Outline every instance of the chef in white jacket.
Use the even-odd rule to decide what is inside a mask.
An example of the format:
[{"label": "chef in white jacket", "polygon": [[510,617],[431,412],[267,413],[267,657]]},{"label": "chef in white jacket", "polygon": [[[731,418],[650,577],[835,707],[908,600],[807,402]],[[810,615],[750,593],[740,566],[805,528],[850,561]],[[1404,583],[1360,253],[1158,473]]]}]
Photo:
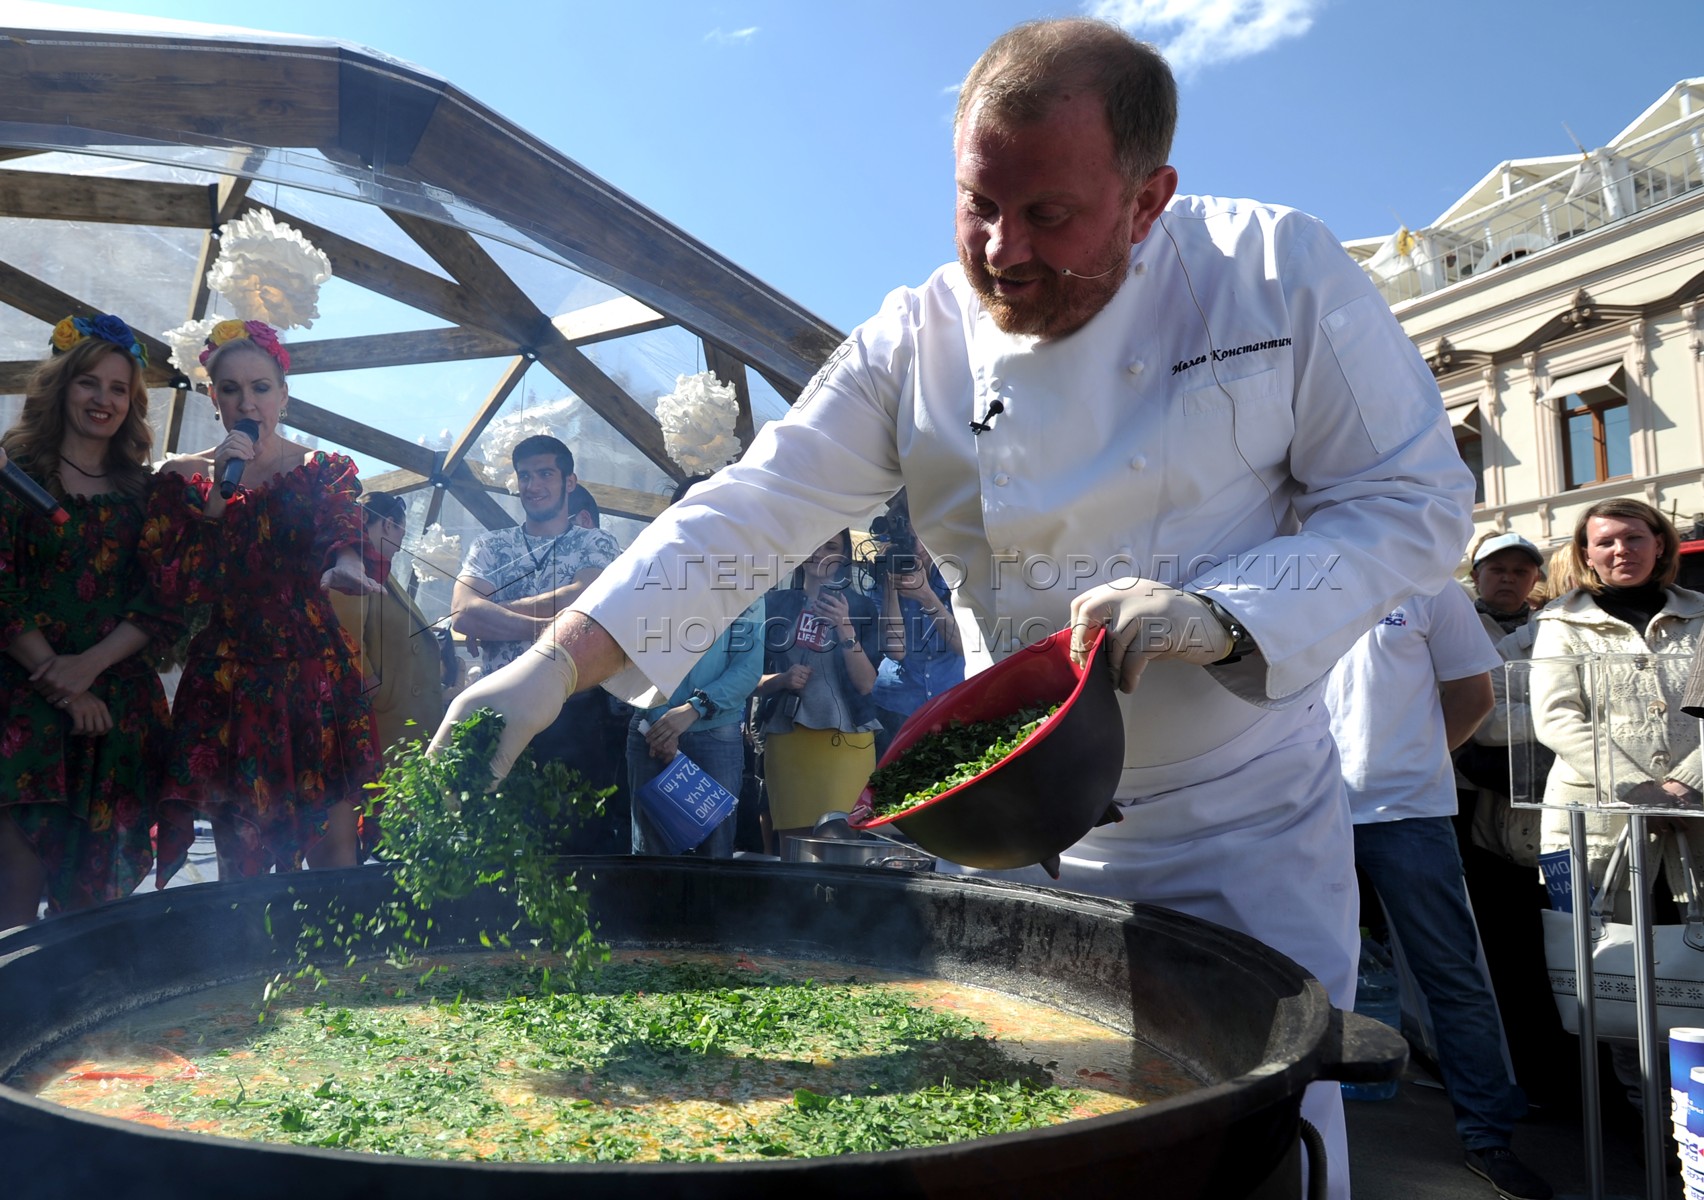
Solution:
[{"label": "chef in white jacket", "polygon": [[[675,686],[705,642],[683,632],[696,621],[720,628],[779,577],[777,556],[798,558],[905,487],[914,524],[994,658],[1072,623],[1084,644],[1104,624],[1127,694],[1123,822],[1096,830],[1063,856],[1061,886],[1177,908],[1252,934],[1312,971],[1341,1008],[1352,1005],[1358,917],[1350,823],[1318,682],[1340,655],[1403,597],[1443,586],[1467,541],[1473,492],[1429,373],[1371,283],[1318,221],[1295,211],[1242,201],[1178,196],[1168,157],[1177,99],[1170,71],[1155,51],[1102,22],[1074,19],[1021,25],[990,46],[964,83],[955,128],[958,260],[918,287],[899,289],[833,353],[784,420],[766,426],[747,453],[653,522],[524,659],[462,692],[444,727],[485,703],[510,717],[499,770],[531,735],[532,712],[557,711],[563,690],[600,683],[628,699]],[[1333,1195],[1349,1194],[1339,1088],[1311,1087],[1303,1110],[1328,1139]],[[871,214],[846,213],[850,241]]]}]

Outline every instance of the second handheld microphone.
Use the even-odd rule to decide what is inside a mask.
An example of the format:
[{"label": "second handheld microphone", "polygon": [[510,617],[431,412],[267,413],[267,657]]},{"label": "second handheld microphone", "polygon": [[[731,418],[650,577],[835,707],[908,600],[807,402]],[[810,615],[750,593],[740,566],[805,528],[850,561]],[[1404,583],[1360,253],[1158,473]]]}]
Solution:
[{"label": "second handheld microphone", "polygon": [[57,525],[64,525],[70,517],[56,498],[49,493],[15,463],[8,461],[0,471],[0,483],[26,506]]},{"label": "second handheld microphone", "polygon": [[[243,473],[246,460],[232,459],[226,463],[219,482],[221,498],[228,500],[234,495]],[[244,433],[253,441],[258,441],[261,432],[259,422],[245,418],[234,423],[230,431]]]}]

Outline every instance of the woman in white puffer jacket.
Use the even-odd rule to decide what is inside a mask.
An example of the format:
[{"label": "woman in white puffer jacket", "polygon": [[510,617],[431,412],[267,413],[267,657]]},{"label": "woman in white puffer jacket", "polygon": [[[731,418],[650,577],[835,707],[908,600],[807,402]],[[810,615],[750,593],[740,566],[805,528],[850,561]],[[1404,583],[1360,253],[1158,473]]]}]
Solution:
[{"label": "woman in white puffer jacket", "polygon": [[[1557,753],[1544,793],[1547,805],[1703,808],[1699,721],[1682,713],[1680,706],[1694,652],[1704,634],[1704,595],[1672,585],[1678,569],[1678,534],[1657,509],[1636,499],[1615,499],[1592,505],[1576,524],[1572,548],[1578,586],[1537,613],[1531,682],[1532,715],[1537,738]],[[1601,886],[1608,856],[1626,824],[1626,816],[1594,809],[1586,814],[1588,862],[1593,887]],[[1551,807],[1544,812],[1544,850],[1568,846],[1569,813]],[[1679,900],[1684,887],[1679,855],[1671,839],[1664,854],[1666,877]],[[1696,861],[1704,861],[1704,821],[1681,821]],[[1624,919],[1630,901],[1623,895],[1616,904]],[[1570,656],[1592,656],[1590,663],[1565,660]],[[1594,747],[1594,722],[1601,732]]]}]

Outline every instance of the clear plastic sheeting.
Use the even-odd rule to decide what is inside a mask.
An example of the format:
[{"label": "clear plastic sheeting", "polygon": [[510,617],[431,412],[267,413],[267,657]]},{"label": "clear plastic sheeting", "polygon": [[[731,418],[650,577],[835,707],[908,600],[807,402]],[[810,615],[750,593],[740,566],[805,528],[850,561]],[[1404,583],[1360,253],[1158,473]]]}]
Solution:
[{"label": "clear plastic sheeting", "polygon": [[1704,816],[1704,801],[1699,794],[1701,722],[1680,712],[1680,699],[1694,659],[1689,655],[1632,653],[1550,657],[1506,663],[1492,730],[1499,741],[1507,733],[1510,761],[1510,798],[1515,807],[1648,815]]}]

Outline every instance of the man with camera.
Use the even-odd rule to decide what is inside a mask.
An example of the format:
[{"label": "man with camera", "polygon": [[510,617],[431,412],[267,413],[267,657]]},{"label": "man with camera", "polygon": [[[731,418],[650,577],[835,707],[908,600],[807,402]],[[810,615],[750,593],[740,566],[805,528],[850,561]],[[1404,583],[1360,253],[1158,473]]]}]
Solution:
[{"label": "man with camera", "polygon": [[882,726],[877,736],[876,753],[879,760],[906,719],[923,703],[963,681],[966,672],[961,636],[951,605],[951,592],[926,549],[916,537],[904,509],[896,505],[885,517],[872,522],[871,532],[885,541],[874,562],[881,601],[883,653],[873,694]]}]

